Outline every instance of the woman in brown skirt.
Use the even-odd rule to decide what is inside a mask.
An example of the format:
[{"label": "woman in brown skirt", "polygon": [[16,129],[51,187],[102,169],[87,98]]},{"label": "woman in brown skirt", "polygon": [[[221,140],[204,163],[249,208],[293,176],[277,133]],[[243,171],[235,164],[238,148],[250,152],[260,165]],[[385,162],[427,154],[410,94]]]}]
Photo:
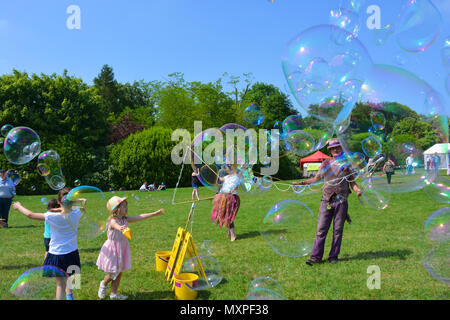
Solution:
[{"label": "woman in brown skirt", "polygon": [[225,169],[227,174],[224,178],[220,177],[218,178],[222,184],[220,192],[216,194],[212,211],[211,219],[222,227],[225,226],[228,228],[228,235],[233,242],[237,238],[234,229],[234,219],[235,219],[240,206],[240,199],[238,195],[238,188],[240,183],[240,179],[235,170],[231,165],[227,165]]}]

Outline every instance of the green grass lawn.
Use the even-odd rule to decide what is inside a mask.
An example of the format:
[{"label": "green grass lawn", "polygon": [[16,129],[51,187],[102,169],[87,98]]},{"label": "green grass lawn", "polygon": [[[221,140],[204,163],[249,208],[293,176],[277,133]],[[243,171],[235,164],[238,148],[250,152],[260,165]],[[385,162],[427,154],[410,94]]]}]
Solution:
[{"label": "green grass lawn", "polygon": [[[304,264],[307,257],[291,258],[278,255],[266,244],[259,231],[260,223],[269,209],[278,202],[287,199],[300,200],[310,207],[316,221],[320,202],[320,193],[301,196],[288,192],[280,192],[273,188],[267,193],[241,194],[241,208],[235,221],[237,237],[236,242],[230,242],[226,236],[226,229],[221,229],[210,221],[212,202],[207,200],[198,203],[193,217],[192,232],[196,246],[200,247],[204,240],[210,240],[213,245],[212,257],[220,264],[223,280],[217,287],[199,293],[198,300],[245,299],[249,283],[257,277],[270,276],[282,285],[284,297],[290,299],[448,299],[449,287],[430,276],[422,265],[418,244],[419,234],[427,217],[445,205],[430,200],[422,190],[404,194],[392,194],[389,207],[381,212],[361,204],[353,193],[349,199],[349,212],[353,221],[352,225],[345,225],[339,264],[324,263],[311,267]],[[173,188],[166,191],[141,193],[135,191],[117,192],[114,195],[129,195],[129,216],[165,208],[165,214],[142,222],[131,224],[133,238],[130,242],[132,263],[132,269],[124,272],[119,291],[131,299],[158,299],[173,300],[175,296],[163,273],[155,271],[155,251],[170,251],[179,226],[185,226],[191,203],[172,205]],[[42,265],[44,253],[43,236],[44,227],[42,222],[31,220],[11,209],[8,229],[0,229],[0,298],[5,297],[12,283],[25,271]],[[100,249],[106,238],[104,234],[92,240],[79,239],[78,243],[82,266],[81,287],[76,293],[78,299],[97,299],[98,286],[104,275],[95,265]],[[377,265],[381,271],[381,289],[368,290],[367,285],[367,267]],[[18,196],[14,199],[35,212],[45,212],[45,207],[40,203],[41,196]],[[181,188],[177,190],[175,202],[190,200],[192,188]],[[214,194],[202,187],[199,195],[204,198]],[[330,247],[331,231],[325,249],[325,259]],[[312,229],[311,240],[316,235]],[[113,194],[105,193],[108,199]],[[138,201],[132,194],[139,197]]]}]

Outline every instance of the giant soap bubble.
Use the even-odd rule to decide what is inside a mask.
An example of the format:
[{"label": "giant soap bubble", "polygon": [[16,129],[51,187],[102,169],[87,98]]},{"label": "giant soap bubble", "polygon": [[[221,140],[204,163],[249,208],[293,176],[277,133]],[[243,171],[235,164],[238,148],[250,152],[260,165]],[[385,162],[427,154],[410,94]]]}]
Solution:
[{"label": "giant soap bubble", "polygon": [[[401,68],[385,65],[374,65],[367,74],[362,87],[362,103],[351,112],[358,113],[359,117],[351,117],[350,124],[347,129],[337,133],[338,137],[345,152],[351,154],[360,150],[362,141],[358,141],[355,132],[370,132],[374,138],[379,139],[379,143],[374,140],[362,142],[362,146],[369,157],[373,156],[380,151],[386,153],[385,149],[395,156],[396,165],[404,164],[406,159],[411,152],[409,136],[402,134],[401,128],[414,128],[417,133],[427,130],[432,133],[433,138],[442,142],[448,142],[448,124],[446,114],[446,108],[440,95],[428,84],[413,74]],[[415,146],[413,153],[416,167],[413,173],[396,177],[395,183],[391,184],[391,193],[403,193],[421,189],[425,186],[427,178],[423,163],[423,150],[419,146]],[[430,120],[428,124],[423,125],[418,115]],[[393,130],[398,127],[397,131]]]},{"label": "giant soap bubble", "polygon": [[65,181],[60,165],[60,157],[58,153],[54,150],[48,150],[41,153],[38,158],[38,163],[37,167],[38,171],[45,179],[48,185],[54,190],[61,190],[66,185]]},{"label": "giant soap bubble", "polygon": [[215,287],[222,281],[223,277],[220,265],[217,260],[207,255],[202,255],[189,258],[183,265],[180,273],[193,273],[198,275],[198,281],[197,285],[193,290],[206,290]]},{"label": "giant soap bubble", "polygon": [[3,150],[7,160],[12,163],[17,165],[21,165],[29,162],[36,157],[40,153],[41,149],[41,142],[39,137],[35,131],[27,127],[16,127],[10,130],[9,130],[4,142]]},{"label": "giant soap bubble", "polygon": [[280,255],[290,257],[299,257],[308,255],[312,249],[315,231],[315,222],[311,210],[302,202],[295,200],[284,200],[274,205],[267,213],[261,223],[260,230],[262,237],[275,252]]},{"label": "giant soap bubble", "polygon": [[[331,134],[334,130],[336,118],[340,115],[339,126],[347,124],[347,119],[360,95],[361,85],[365,75],[370,69],[372,65],[372,61],[368,52],[361,42],[357,39],[341,44],[335,42],[336,37],[342,38],[353,37],[353,35],[340,28],[329,25],[318,25],[305,30],[288,43],[282,57],[282,68],[291,92],[300,106],[318,121],[323,129]],[[344,110],[346,115],[339,114]]]},{"label": "giant soap bubble", "polygon": [[210,128],[202,132],[195,137],[192,143],[190,153],[191,167],[199,173],[198,178],[201,183],[206,187],[216,192],[218,186],[219,170],[223,164],[224,144],[223,139],[224,135],[223,131],[217,128]]},{"label": "giant soap bubble", "polygon": [[78,235],[80,238],[91,239],[95,238],[105,232],[108,218],[110,214],[107,208],[107,201],[103,192],[98,188],[90,186],[80,186],[73,189],[67,194],[63,200],[63,205],[69,210],[79,210],[83,213],[77,225]]},{"label": "giant soap bubble", "polygon": [[278,281],[270,277],[258,277],[252,281],[249,285],[246,300],[287,300],[283,295],[283,291],[281,286]]},{"label": "giant soap bubble", "polygon": [[450,284],[450,270],[449,266],[450,248],[450,208],[446,207],[435,212],[429,216],[424,225],[420,240],[422,258],[424,267],[432,277],[447,284]]},{"label": "giant soap bubble", "polygon": [[416,0],[412,1],[406,1],[401,13],[397,24],[396,37],[398,45],[403,49],[409,52],[420,52],[425,50],[432,45],[440,34],[443,24],[442,17],[439,11],[430,0]]},{"label": "giant soap bubble", "polygon": [[[66,275],[64,271],[54,266],[41,266],[29,270],[20,275],[16,281],[11,286],[8,293],[12,298],[22,300],[54,300],[56,287],[55,276],[64,278]],[[9,298],[7,295],[5,298]]]}]

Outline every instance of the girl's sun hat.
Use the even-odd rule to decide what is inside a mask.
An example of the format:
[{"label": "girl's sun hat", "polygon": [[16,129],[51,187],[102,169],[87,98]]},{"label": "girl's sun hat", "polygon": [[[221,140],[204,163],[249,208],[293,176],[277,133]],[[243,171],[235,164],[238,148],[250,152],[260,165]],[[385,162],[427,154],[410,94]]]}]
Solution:
[{"label": "girl's sun hat", "polygon": [[114,196],[108,200],[107,205],[107,209],[111,212],[122,202],[127,200],[127,197],[122,197]]}]

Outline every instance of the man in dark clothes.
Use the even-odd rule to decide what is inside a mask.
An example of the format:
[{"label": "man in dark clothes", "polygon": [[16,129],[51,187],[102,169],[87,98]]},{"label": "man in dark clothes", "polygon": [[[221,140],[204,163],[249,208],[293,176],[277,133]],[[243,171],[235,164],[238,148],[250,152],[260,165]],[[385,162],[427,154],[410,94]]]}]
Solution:
[{"label": "man in dark clothes", "polygon": [[[343,162],[335,162],[336,158],[342,154],[342,149],[338,139],[331,139],[328,143],[328,150],[330,150],[332,158],[326,160],[322,163],[316,176],[310,179],[292,183],[295,185],[306,185],[324,180],[324,185],[322,191],[321,205],[319,210],[316,237],[310,257],[305,264],[312,265],[322,261],[325,243],[327,234],[333,219],[333,238],[328,260],[331,263],[337,263],[342,241],[344,222],[349,219],[348,214],[348,204],[347,199],[351,191],[350,186],[360,197],[362,193],[355,181],[355,177],[349,167],[341,164]],[[333,183],[328,182],[333,181]]]}]

